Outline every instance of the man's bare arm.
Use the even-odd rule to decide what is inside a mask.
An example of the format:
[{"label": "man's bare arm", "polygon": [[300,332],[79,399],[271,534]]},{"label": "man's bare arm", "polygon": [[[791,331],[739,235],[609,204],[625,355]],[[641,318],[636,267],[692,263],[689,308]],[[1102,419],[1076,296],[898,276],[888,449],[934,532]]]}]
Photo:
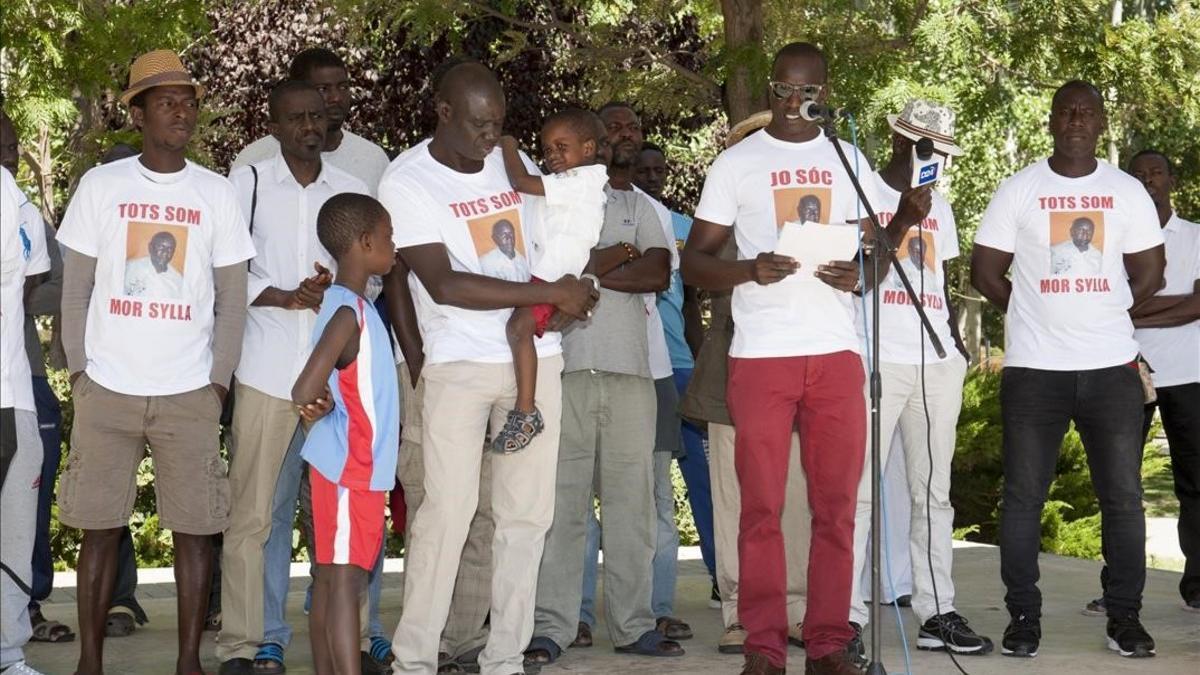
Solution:
[{"label": "man's bare arm", "polygon": [[1012,289],[1011,281],[1006,276],[1013,259],[1013,254],[977,244],[973,248],[971,267],[971,283],[990,302],[1006,313]]}]

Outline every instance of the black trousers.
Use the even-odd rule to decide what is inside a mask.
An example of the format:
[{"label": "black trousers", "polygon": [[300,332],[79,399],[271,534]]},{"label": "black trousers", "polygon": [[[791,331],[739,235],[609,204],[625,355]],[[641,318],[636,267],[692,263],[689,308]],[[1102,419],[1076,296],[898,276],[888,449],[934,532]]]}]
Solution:
[{"label": "black trousers", "polygon": [[1104,596],[1110,616],[1139,611],[1145,582],[1145,526],[1140,472],[1142,456],[1143,394],[1136,367],[1125,365],[1086,371],[1053,371],[1008,367],[1003,371],[1001,392],[1004,480],[1000,523],[1001,575],[1007,589],[1006,604],[1011,615],[1041,616],[1042,597],[1038,585],[1042,510],[1053,479],[1060,446],[1072,420],[1081,435],[1100,508],[1108,577]]},{"label": "black trousers", "polygon": [[1178,534],[1180,546],[1186,560],[1184,572],[1179,589],[1184,602],[1200,598],[1200,381],[1181,385],[1157,388],[1158,401],[1145,407],[1144,435],[1148,434],[1156,406],[1160,414],[1169,446],[1175,494],[1179,502]]}]

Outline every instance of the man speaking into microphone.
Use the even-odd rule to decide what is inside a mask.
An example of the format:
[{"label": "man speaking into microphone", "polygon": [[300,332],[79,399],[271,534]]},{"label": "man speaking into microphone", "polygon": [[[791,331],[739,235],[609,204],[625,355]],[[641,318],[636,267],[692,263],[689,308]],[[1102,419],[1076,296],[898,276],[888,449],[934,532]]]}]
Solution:
[{"label": "man speaking into microphone", "polygon": [[[954,607],[954,587],[951,579],[953,510],[950,500],[950,472],[968,357],[961,340],[946,284],[947,261],[959,255],[956,225],[950,205],[929,183],[927,175],[939,176],[945,157],[962,154],[954,139],[954,114],[949,108],[923,100],[911,100],[898,115],[887,116],[893,132],[891,161],[875,176],[883,202],[877,203],[879,220],[901,252],[900,262],[940,341],[957,347],[944,358],[937,355],[894,269],[880,286],[880,367],[882,394],[880,405],[881,466],[886,466],[894,434],[900,432],[909,490],[904,495],[886,495],[891,500],[911,500],[910,542],[913,588],[912,609],[922,623],[917,643],[921,649],[950,649],[956,653],[985,654],[994,648],[990,639],[976,634]],[[855,590],[851,597],[850,621],[858,632],[868,617],[863,594],[857,586],[866,565],[872,500],[869,461],[859,484],[854,536]],[[920,208],[915,225],[891,217],[908,192]],[[870,311],[854,323],[865,340],[870,338]]]},{"label": "man speaking into microphone", "polygon": [[[801,200],[812,195],[820,200],[820,223],[851,223],[865,217],[850,179],[818,124],[800,114],[804,102],[824,103],[827,93],[827,62],[820,49],[809,43],[791,43],[776,53],[768,86],[772,119],[766,128],[721,153],[710,168],[681,265],[686,284],[712,290],[733,289],[734,338],[730,351],[727,399],[736,430],[735,463],[742,497],[738,551],[740,565],[739,616],[747,632],[744,675],[784,673],[788,630],[784,544],[780,528],[792,430],[798,428],[812,514],[808,609],[802,626],[807,652],[807,674],[857,674],[844,652],[854,633],[846,622],[851,590],[855,499],[866,439],[862,364],[854,325],[853,293],[874,285],[874,279],[859,280],[857,261],[831,261],[814,269],[801,269],[795,259],[775,254],[781,224],[794,220]],[[923,212],[912,194],[906,195],[893,221],[913,225]],[[736,238],[740,260],[724,261],[716,255],[731,234]],[[869,178],[871,166],[853,145],[842,146]],[[868,199],[876,199],[875,180],[867,178],[864,186]]]}]

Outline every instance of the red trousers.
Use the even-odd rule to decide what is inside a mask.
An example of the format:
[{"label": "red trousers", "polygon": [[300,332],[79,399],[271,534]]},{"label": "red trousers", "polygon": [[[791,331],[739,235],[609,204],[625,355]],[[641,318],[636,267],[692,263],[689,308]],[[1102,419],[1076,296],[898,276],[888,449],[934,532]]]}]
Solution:
[{"label": "red trousers", "polygon": [[735,464],[741,495],[740,529],[738,539],[740,572],[738,614],[748,633],[744,651],[763,653],[776,668],[785,666],[788,628],[785,549],[780,525],[785,496],[791,432],[798,429],[812,521],[808,576],[808,600],[803,632],[808,658],[818,658],[842,650],[853,634],[847,620],[853,576],[853,536],[858,484],[864,464],[866,409],[863,397],[864,374],[860,355],[847,351],[815,356],[766,358],[730,358],[727,403],[736,429]]}]

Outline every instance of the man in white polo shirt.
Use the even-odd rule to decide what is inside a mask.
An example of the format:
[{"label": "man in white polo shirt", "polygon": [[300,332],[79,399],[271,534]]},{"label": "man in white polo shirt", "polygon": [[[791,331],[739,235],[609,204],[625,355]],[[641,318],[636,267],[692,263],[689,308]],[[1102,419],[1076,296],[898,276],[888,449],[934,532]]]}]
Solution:
[{"label": "man in white polo shirt", "polygon": [[[434,97],[438,123],[432,139],[390,175],[387,187],[397,246],[414,273],[416,306],[425,348],[422,448],[427,492],[413,520],[406,572],[404,608],[393,640],[394,672],[427,675],[437,668],[439,642],[449,608],[459,560],[477,502],[485,436],[489,428],[499,429],[516,398],[516,383],[504,327],[513,307],[550,303],[572,317],[585,318],[596,298],[592,283],[568,277],[546,284],[505,281],[482,274],[479,260],[496,246],[491,238],[494,223],[503,218],[513,223],[520,249],[529,254],[525,202],[510,185],[497,144],[504,128],[505,98],[496,77],[481,64],[468,62],[455,65],[441,78]],[[537,405],[545,417],[546,431],[521,452],[492,458],[492,505],[495,524],[490,635],[478,659],[483,675],[509,675],[523,671],[523,650],[532,634],[537,575],[546,531],[552,522],[561,404],[562,357],[557,333],[539,340]]]},{"label": "man in white polo shirt", "polygon": [[[217,652],[223,664],[221,673],[250,672],[251,660],[262,662],[259,669],[282,665],[282,654],[291,638],[280,601],[265,603],[264,572],[271,578],[287,577],[287,565],[264,569],[264,547],[272,530],[272,509],[285,456],[299,428],[299,417],[289,393],[311,350],[313,327],[324,291],[331,282],[336,265],[316,237],[316,219],[321,206],[331,197],[342,192],[367,193],[367,186],[360,180],[322,160],[321,151],[326,133],[325,104],[315,87],[301,80],[286,80],[275,87],[269,97],[269,127],[281,150],[273,157],[234,171],[231,177],[258,253],[249,264],[247,323],[240,362],[235,374],[235,401],[231,440],[231,523],[225,534],[222,555],[222,623]],[[270,636],[264,635],[264,605],[282,629]],[[294,517],[298,484],[291,485],[291,495],[283,495]],[[290,536],[292,520],[289,516],[286,528]]]},{"label": "man in white polo shirt", "polygon": [[1133,310],[1135,336],[1151,368],[1158,401],[1147,407],[1143,435],[1148,434],[1155,406],[1161,415],[1170,450],[1176,495],[1180,503],[1178,536],[1186,561],[1179,587],[1185,609],[1200,613],[1200,224],[1183,219],[1172,208],[1171,194],[1176,184],[1171,163],[1165,155],[1155,150],[1143,150],[1130,160],[1129,172],[1144,185],[1156,207],[1165,241],[1166,268],[1165,285],[1155,296]]},{"label": "man in white polo shirt", "polygon": [[[379,182],[389,163],[388,155],[378,145],[344,128],[353,106],[350,76],[343,60],[331,50],[315,46],[298,53],[290,63],[288,78],[307,81],[315,87],[324,99],[326,132],[322,154],[325,161],[357,178],[367,185],[371,194],[375,194]],[[271,134],[255,141],[242,150],[231,165],[231,171],[274,157],[279,149],[279,141]]]},{"label": "man in white polo shirt", "polygon": [[[734,338],[730,352],[727,399],[736,428],[736,466],[741,495],[739,614],[746,631],[745,675],[783,673],[788,639],[785,550],[780,528],[792,429],[798,428],[812,514],[809,601],[803,627],[808,673],[857,673],[843,652],[854,635],[846,619],[850,602],[855,501],[866,440],[864,379],[851,292],[874,287],[874,279],[860,280],[856,261],[831,261],[811,269],[798,269],[798,261],[774,253],[781,223],[794,220],[800,199],[816,195],[822,203],[822,220],[829,223],[859,222],[865,212],[831,142],[822,136],[820,126],[801,117],[801,106],[808,100],[823,102],[828,94],[826,57],[810,43],[791,43],[775,54],[770,85],[772,119],[766,128],[721,153],[710,169],[683,257],[683,282],[713,290],[733,289]],[[862,170],[864,190],[873,203],[880,203],[868,163],[851,144],[842,143],[844,150]],[[905,200],[892,223],[912,225],[917,219],[912,202]],[[717,254],[730,236],[736,237],[740,261],[721,260]]]},{"label": "man in white polo shirt", "polygon": [[[983,216],[976,238],[972,261],[972,283],[992,303],[1006,311],[1005,358],[1001,393],[1004,481],[1000,523],[1001,573],[1011,620],[1003,635],[1002,654],[1021,657],[1036,657],[1040,645],[1042,597],[1038,587],[1041,516],[1063,436],[1072,420],[1082,437],[1100,507],[1109,580],[1105,593],[1108,646],[1123,656],[1152,657],[1156,646],[1138,619],[1145,581],[1145,528],[1141,482],[1143,395],[1136,360],[1138,348],[1128,310],[1150,297],[1161,287],[1164,267],[1163,240],[1153,202],[1136,180],[1096,157],[1097,142],[1106,125],[1103,97],[1091,83],[1073,80],[1061,86],[1053,96],[1048,124],[1055,145],[1051,156],[1024,169],[1001,184]],[[1104,253],[1100,273],[1073,266],[1068,274],[1057,274],[1051,265],[1054,245],[1073,238],[1071,231],[1080,218],[1088,218],[1096,228],[1089,244]]]}]

